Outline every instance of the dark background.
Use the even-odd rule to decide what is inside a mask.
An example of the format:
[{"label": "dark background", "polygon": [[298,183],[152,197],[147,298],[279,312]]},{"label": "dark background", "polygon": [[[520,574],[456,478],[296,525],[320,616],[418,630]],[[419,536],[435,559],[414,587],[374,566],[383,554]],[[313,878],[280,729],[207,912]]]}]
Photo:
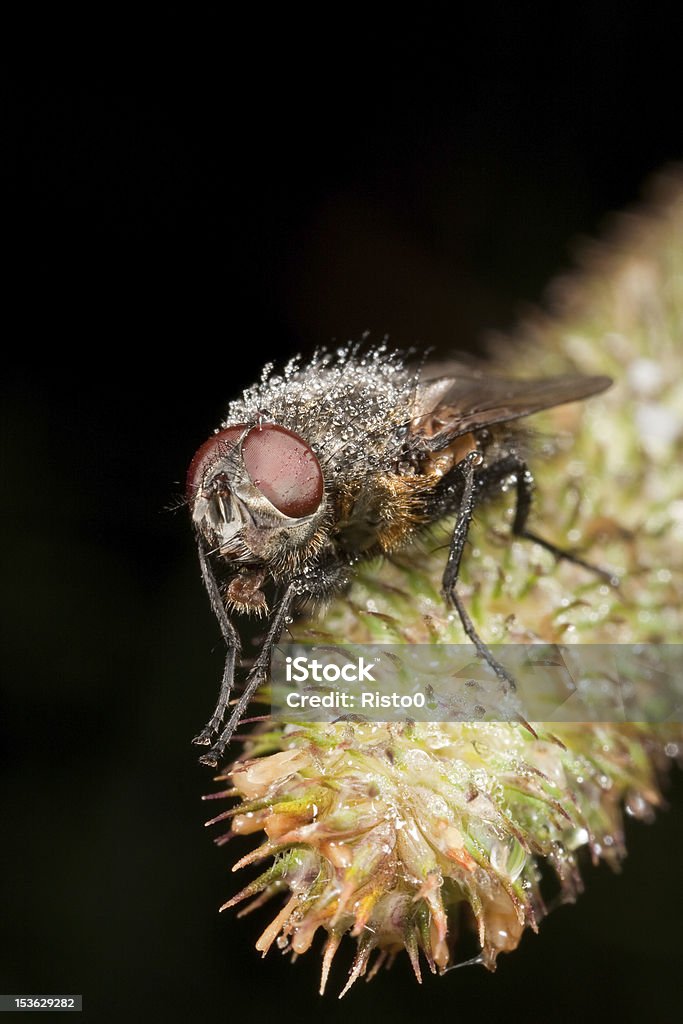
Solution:
[{"label": "dark background", "polygon": [[[422,5],[403,22],[391,11],[333,8],[274,19],[266,10],[221,16],[206,8],[192,23],[168,10],[151,23],[80,14],[48,24],[41,13],[9,42],[21,50],[10,91],[5,322],[3,464],[6,579],[3,618],[6,646],[2,728],[2,943],[0,992],[81,992],[91,1020],[202,1020],[257,1019],[342,1021],[385,1013],[388,1020],[500,1015],[510,1021],[674,1020],[680,1004],[681,820],[674,810],[651,827],[628,823],[629,854],[622,876],[586,867],[588,891],[576,907],[559,909],[490,975],[476,967],[416,986],[405,960],[336,1003],[344,972],[336,967],[327,999],[317,997],[318,956],[312,952],[292,966],[273,950],[262,964],[252,946],[268,917],[215,913],[238,884],[229,871],[236,850],[216,850],[201,825],[207,814],[199,796],[213,787],[188,742],[212,704],[222,653],[199,577],[186,512],[172,509],[190,456],[218,422],[229,399],[254,380],[264,362],[369,331],[401,343],[476,350],[486,330],[505,330],[569,260],[575,239],[598,231],[607,213],[635,201],[647,176],[683,152],[677,33],[656,11],[603,4],[593,8],[493,8],[476,24],[449,23],[447,5]],[[680,773],[669,795],[682,806]]]}]

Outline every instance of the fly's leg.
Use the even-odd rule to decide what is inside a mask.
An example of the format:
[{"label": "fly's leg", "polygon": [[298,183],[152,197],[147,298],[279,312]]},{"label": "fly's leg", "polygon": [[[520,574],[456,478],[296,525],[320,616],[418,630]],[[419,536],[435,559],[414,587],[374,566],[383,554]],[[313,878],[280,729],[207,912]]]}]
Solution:
[{"label": "fly's leg", "polygon": [[257,658],[247,677],[243,691],[231,714],[227,724],[210,750],[199,758],[200,763],[212,767],[216,767],[255,692],[266,678],[269,668],[272,651],[279,639],[300,589],[298,583],[290,583],[275,610],[264,642]]},{"label": "fly's leg", "polygon": [[235,664],[240,652],[240,643],[238,635],[229,619],[215,578],[202,543],[201,538],[198,545],[199,558],[203,581],[209,596],[212,609],[218,621],[227,650],[218,700],[213,714],[202,730],[192,741],[196,745],[209,746],[222,723],[233,685]]},{"label": "fly's leg", "polygon": [[538,544],[552,553],[555,557],[580,566],[614,586],[618,586],[619,580],[613,574],[546,540],[526,528],[532,501],[534,486],[533,476],[525,462],[516,456],[510,455],[503,458],[478,474],[475,487],[482,492],[501,484],[506,477],[514,476],[516,489],[516,508],[512,528],[513,534]]},{"label": "fly's leg", "polygon": [[445,599],[455,607],[465,632],[475,647],[480,657],[486,661],[501,681],[503,693],[516,689],[513,677],[494,657],[484,642],[479,636],[457,592],[456,588],[464,546],[470,526],[475,505],[481,493],[475,474],[475,466],[482,460],[478,452],[471,452],[457,468],[461,474],[463,485],[459,502],[457,518],[451,540],[448,558],[442,581],[442,589]]},{"label": "fly's leg", "polygon": [[501,681],[502,693],[507,693],[516,689],[515,680],[503,665],[496,660],[484,642],[479,636],[466,610],[462,601],[454,587],[450,593],[450,600],[458,613],[463,629],[475,647],[479,656],[487,662]]},{"label": "fly's leg", "polygon": [[493,656],[479,636],[457,592],[456,588],[462,556],[474,509],[483,496],[495,487],[499,487],[505,479],[514,476],[516,489],[516,506],[512,529],[513,534],[541,545],[557,557],[581,566],[614,586],[619,582],[614,575],[540,537],[526,528],[532,500],[534,483],[532,475],[525,462],[515,455],[508,455],[483,470],[476,472],[479,455],[474,451],[456,468],[462,478],[462,490],[460,494],[457,519],[451,540],[448,559],[442,582],[444,596],[451,602],[457,611],[464,630],[479,654],[491,667],[502,682],[504,692],[515,688],[514,680],[508,672]]}]

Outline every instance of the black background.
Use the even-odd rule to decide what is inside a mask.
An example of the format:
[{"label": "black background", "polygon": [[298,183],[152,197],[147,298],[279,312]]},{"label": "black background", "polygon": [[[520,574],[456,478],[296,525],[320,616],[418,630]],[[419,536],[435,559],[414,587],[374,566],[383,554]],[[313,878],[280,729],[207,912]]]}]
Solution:
[{"label": "black background", "polygon": [[[3,454],[6,657],[2,723],[2,992],[82,992],[91,1020],[227,1020],[236,1018],[341,1021],[383,1013],[397,1022],[425,1016],[539,1021],[675,1019],[680,1002],[681,820],[672,810],[652,827],[628,823],[629,854],[622,875],[586,867],[588,891],[576,907],[559,909],[491,975],[475,967],[416,985],[404,961],[343,1000],[318,998],[316,952],[291,965],[274,950],[262,964],[252,946],[268,917],[215,913],[238,884],[228,870],[236,851],[215,849],[202,827],[210,782],[188,742],[212,704],[222,653],[200,582],[186,512],[172,509],[190,456],[220,420],[227,401],[255,378],[264,362],[369,331],[401,343],[476,350],[486,330],[510,328],[519,312],[569,260],[575,239],[598,231],[607,213],[635,201],[647,176],[683,153],[683,124],[675,29],[656,10],[604,4],[589,8],[494,7],[466,26],[444,5],[422,5],[408,16],[344,7],[274,16],[265,9],[229,15],[207,8],[194,20],[167,10],[154,21],[82,14],[23,25],[11,44],[21,51],[10,91],[5,349]],[[680,806],[683,788],[678,774],[669,797]],[[345,972],[335,968],[331,988],[339,992]]]}]

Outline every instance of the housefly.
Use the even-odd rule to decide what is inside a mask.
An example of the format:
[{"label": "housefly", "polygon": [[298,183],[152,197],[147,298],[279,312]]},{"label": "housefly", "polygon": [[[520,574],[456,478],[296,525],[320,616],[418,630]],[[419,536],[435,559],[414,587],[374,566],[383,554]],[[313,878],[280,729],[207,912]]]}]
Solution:
[{"label": "housefly", "polygon": [[[260,381],[229,406],[226,420],[193,456],[187,476],[187,498],[197,538],[201,573],[228,652],[215,711],[193,743],[211,747],[199,760],[212,767],[218,763],[253,694],[267,676],[272,651],[287,623],[303,604],[336,594],[349,583],[357,560],[400,550],[436,521],[455,516],[442,582],[444,600],[456,609],[465,633],[507,688],[515,684],[478,635],[456,588],[463,549],[476,505],[505,484],[513,481],[517,492],[512,534],[535,541],[554,553],[610,579],[609,575],[527,530],[534,481],[522,453],[513,421],[547,408],[586,398],[606,389],[612,381],[604,376],[563,375],[541,379],[505,379],[465,362],[411,364],[406,356],[381,346],[363,353],[360,346],[316,353],[307,365],[293,359],[280,374],[267,365]],[[237,614],[266,617],[265,637],[230,716],[224,724],[241,650],[240,637],[232,620]]]}]

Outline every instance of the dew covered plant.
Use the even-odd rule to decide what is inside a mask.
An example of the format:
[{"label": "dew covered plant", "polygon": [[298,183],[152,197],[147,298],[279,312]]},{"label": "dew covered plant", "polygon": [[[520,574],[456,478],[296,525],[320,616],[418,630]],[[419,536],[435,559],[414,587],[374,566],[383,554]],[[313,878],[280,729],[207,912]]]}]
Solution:
[{"label": "dew covered plant", "polygon": [[[405,953],[418,979],[425,968],[439,973],[471,957],[493,970],[498,954],[515,949],[525,928],[536,928],[552,902],[573,900],[581,890],[580,864],[583,857],[616,865],[624,856],[623,815],[651,821],[667,769],[683,750],[681,724],[476,722],[472,722],[413,722],[259,723],[247,736],[238,759],[220,772],[221,789],[209,797],[232,801],[212,820],[231,827],[219,837],[263,833],[262,842],[235,865],[235,870],[258,865],[258,875],[223,905],[249,911],[271,900],[276,912],[255,945],[264,954],[274,946],[298,955],[309,949],[317,933],[323,934],[322,990],[341,941],[355,942],[355,954],[343,991]],[[514,495],[504,492],[477,514],[459,582],[479,634],[486,643],[676,644],[683,636],[683,183],[672,173],[661,180],[645,212],[624,217],[608,239],[588,252],[581,270],[554,286],[552,314],[536,314],[506,344],[521,372],[608,374],[616,384],[597,398],[541,412],[533,418],[534,527],[546,538],[581,551],[621,579],[617,588],[527,541],[509,540]],[[448,523],[441,523],[412,545],[378,561],[359,562],[352,586],[323,609],[298,618],[289,626],[293,639],[328,643],[457,644],[466,641],[459,620],[444,603],[441,588]],[[406,387],[401,367],[389,358],[383,363],[383,389]],[[257,388],[243,397],[244,417],[258,397]]]}]

